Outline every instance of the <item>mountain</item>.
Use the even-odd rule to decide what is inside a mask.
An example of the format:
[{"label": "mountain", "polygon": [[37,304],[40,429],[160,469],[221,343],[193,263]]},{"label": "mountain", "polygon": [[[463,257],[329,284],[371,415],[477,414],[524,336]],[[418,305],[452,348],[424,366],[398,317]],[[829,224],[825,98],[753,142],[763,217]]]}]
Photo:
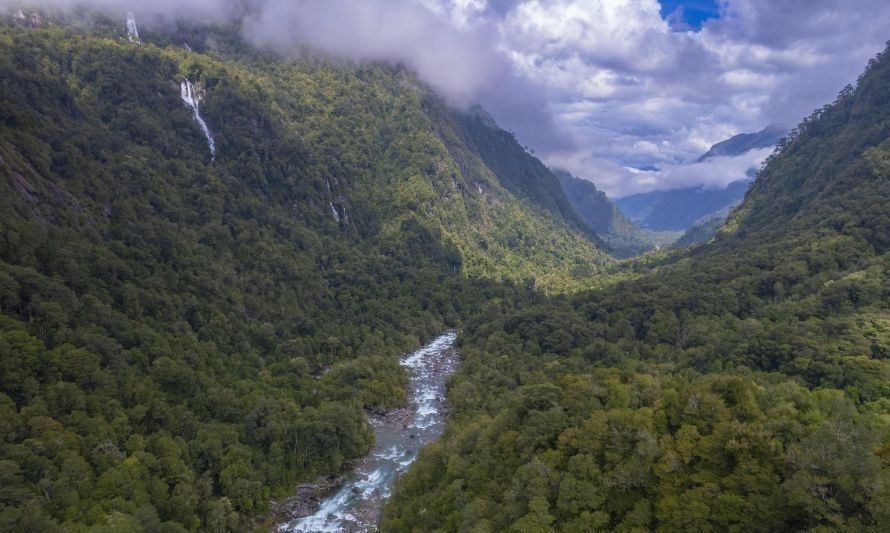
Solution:
[{"label": "mountain", "polygon": [[508,190],[517,196],[535,203],[568,222],[576,229],[585,229],[585,225],[577,216],[561,185],[560,179],[537,159],[520,146],[513,135],[499,128],[491,117],[481,109],[475,108],[469,113],[463,114],[459,123],[459,128],[467,145],[480,156],[487,167],[501,178],[501,184]]},{"label": "mountain", "polygon": [[726,140],[713,145],[710,149],[697,160],[697,162],[702,162],[715,157],[724,156],[736,156],[741,155],[755,149],[766,148],[773,147],[787,132],[787,128],[776,125],[771,125],[758,132],[754,133],[744,133],[736,135]]},{"label": "mountain", "polygon": [[642,232],[631,223],[609,199],[605,194],[597,189],[593,183],[573,176],[564,170],[554,170],[553,173],[558,177],[563,190],[572,208],[579,218],[619,256],[633,256],[652,249],[653,245],[647,242]]},{"label": "mountain", "polygon": [[491,301],[538,289],[562,291],[592,283],[591,275],[612,262],[580,229],[555,178],[507,133],[453,109],[404,68],[374,64],[337,64],[309,55],[287,60],[245,46],[228,28],[186,26],[127,34],[123,19],[70,26],[60,20],[31,17],[26,25],[11,18],[0,26],[0,356],[0,531],[118,531],[250,530],[269,509],[270,500],[287,498],[298,483],[341,471],[351,459],[367,453],[374,437],[363,410],[404,404],[406,378],[397,356],[481,310]]},{"label": "mountain", "polygon": [[463,328],[462,352],[465,362],[451,382],[452,421],[442,440],[424,451],[417,465],[398,483],[383,526],[391,531],[480,529],[485,530],[795,531],[814,530],[880,531],[890,516],[890,276],[890,52],[890,48],[871,62],[855,86],[844,89],[835,102],[815,112],[785,138],[713,242],[690,249],[676,250],[634,265],[618,281],[572,297],[498,302]]},{"label": "mountain", "polygon": [[[623,213],[639,227],[657,231],[685,231],[697,225],[707,223],[717,216],[725,217],[729,209],[740,203],[747,190],[749,179],[742,179],[731,183],[723,189],[713,189],[702,187],[694,187],[630,195],[615,201]],[[696,161],[700,163],[719,156],[740,156],[754,149],[772,147],[784,136],[787,130],[779,125],[771,125],[760,131],[749,134],[743,133],[716,144]],[[748,177],[753,178],[753,172]]]},{"label": "mountain", "polygon": [[459,330],[460,368],[447,380],[449,421],[441,439],[424,448],[395,486],[380,525],[382,531],[881,531],[890,519],[890,175],[890,49],[872,61],[860,79],[786,136],[715,237],[699,247],[663,250],[634,261],[614,262],[596,243],[554,175],[481,111],[456,111],[402,65],[325,60],[308,49],[289,59],[246,46],[230,27],[171,25],[154,31],[78,11],[79,23],[16,12],[0,29],[0,531],[243,531],[271,529],[270,502],[285,500],[300,483],[334,478],[371,450],[374,436],[365,411],[405,407],[407,378],[398,356],[447,329]]},{"label": "mountain", "polygon": [[728,212],[722,212],[697,223],[686,231],[675,243],[676,246],[688,246],[707,242],[716,236],[718,232],[728,217]]},{"label": "mountain", "polygon": [[636,194],[617,199],[615,203],[628,218],[640,227],[658,231],[683,231],[703,220],[712,217],[720,211],[725,211],[742,201],[750,183],[746,180],[738,180],[721,189],[711,189],[703,187],[695,187]]}]

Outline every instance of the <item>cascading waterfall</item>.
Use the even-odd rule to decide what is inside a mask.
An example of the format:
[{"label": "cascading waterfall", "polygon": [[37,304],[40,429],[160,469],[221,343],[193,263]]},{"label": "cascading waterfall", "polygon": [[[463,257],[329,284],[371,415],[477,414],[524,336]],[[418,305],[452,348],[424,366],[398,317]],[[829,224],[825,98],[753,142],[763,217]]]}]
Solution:
[{"label": "cascading waterfall", "polygon": [[211,160],[215,159],[215,153],[216,151],[215,142],[207,125],[201,116],[199,110],[199,98],[196,93],[192,84],[188,79],[181,82],[181,96],[186,105],[190,107],[193,111],[194,117],[200,126],[207,140],[211,155]]},{"label": "cascading waterfall", "polygon": [[138,30],[134,14],[131,12],[127,12],[127,26],[128,38],[130,42],[134,42],[136,43],[140,42]]}]

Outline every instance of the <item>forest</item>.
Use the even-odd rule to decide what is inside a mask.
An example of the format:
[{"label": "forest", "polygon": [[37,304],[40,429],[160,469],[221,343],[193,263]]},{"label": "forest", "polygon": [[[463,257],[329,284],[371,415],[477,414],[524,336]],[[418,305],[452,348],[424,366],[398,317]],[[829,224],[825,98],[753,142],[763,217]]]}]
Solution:
[{"label": "forest", "polygon": [[651,261],[639,276],[590,292],[561,297],[495,301],[465,326],[461,348],[465,363],[449,385],[454,412],[443,440],[425,449],[418,464],[400,481],[382,529],[394,531],[593,531],[884,531],[890,521],[890,285],[890,224],[885,205],[890,193],[890,52],[873,59],[855,87],[845,88],[834,103],[816,111],[777,146],[745,200],[713,243]]},{"label": "forest", "polygon": [[[481,111],[457,112],[401,65],[335,62],[309,55],[291,60],[248,48],[227,28],[181,26],[169,33],[142,31],[142,44],[129,42],[113,22],[100,19],[90,26],[0,24],[0,494],[0,531],[239,531],[268,528],[269,503],[286,498],[298,483],[343,470],[373,444],[364,410],[404,405],[406,377],[396,358],[448,328],[459,328],[462,366],[449,383],[450,419],[443,438],[423,451],[386,506],[382,531],[742,531],[809,530],[878,531],[890,523],[890,213],[890,53],[874,58],[859,80],[782,140],[742,203],[711,243],[620,262],[572,209],[554,174]],[[182,80],[192,81],[217,148],[215,159],[179,92]]]},{"label": "forest", "polygon": [[[466,145],[446,107],[431,94],[417,91],[406,71],[374,66],[349,68],[310,61],[287,64],[263,57],[189,53],[177,45],[135,44],[97,29],[87,32],[64,27],[24,28],[12,25],[0,29],[0,74],[3,98],[0,138],[0,308],[1,530],[54,531],[108,527],[120,531],[243,530],[265,515],[271,500],[285,498],[298,482],[341,470],[347,460],[366,454],[373,439],[363,409],[401,405],[406,381],[396,357],[458,322],[490,297],[519,290],[513,284],[571,280],[578,265],[606,264],[607,258],[565,224],[507,192]],[[204,97],[202,108],[219,150],[212,162],[202,134],[179,96],[179,79],[191,79]],[[454,196],[450,206],[433,205],[440,194]],[[215,34],[221,42],[233,38],[221,30]],[[508,249],[503,232],[513,232]]]}]

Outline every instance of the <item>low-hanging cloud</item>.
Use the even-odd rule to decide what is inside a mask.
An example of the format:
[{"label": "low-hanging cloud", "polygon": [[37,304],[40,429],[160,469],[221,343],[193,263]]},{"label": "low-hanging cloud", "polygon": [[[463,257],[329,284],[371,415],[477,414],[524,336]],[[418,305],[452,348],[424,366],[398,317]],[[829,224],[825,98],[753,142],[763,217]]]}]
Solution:
[{"label": "low-hanging cloud", "polygon": [[358,2],[343,0],[267,0],[247,19],[243,27],[245,36],[252,43],[279,49],[285,52],[301,46],[308,46],[336,56],[378,61],[393,60],[402,62],[414,68],[423,79],[449,96],[461,102],[467,102],[492,89],[492,83],[511,71],[507,59],[495,52],[486,35],[480,31],[455,29],[422,4],[384,0],[365,0]]},{"label": "low-hanging cloud", "polygon": [[656,169],[642,170],[632,167],[624,166],[617,161],[584,156],[579,159],[566,158],[559,161],[556,166],[567,169],[577,176],[594,182],[601,189],[607,191],[611,197],[615,198],[658,190],[676,189],[700,186],[711,189],[721,189],[733,182],[744,179],[750,179],[753,173],[759,170],[763,162],[772,152],[773,148],[764,148],[750,151],[744,154],[735,156],[716,156],[703,161],[687,163],[666,163]]},{"label": "low-hanging cloud", "polygon": [[243,27],[245,37],[253,44],[273,48],[285,53],[301,47],[309,47],[334,56],[365,60],[402,62],[415,70],[420,78],[436,89],[455,105],[465,107],[480,103],[496,117],[502,126],[520,132],[524,142],[546,150],[574,148],[570,137],[557,128],[542,85],[518,74],[510,58],[498,45],[499,28],[485,20],[476,20],[471,26],[466,19],[442,10],[441,5],[412,0],[363,0],[359,2],[347,0],[264,0],[245,19]]},{"label": "low-hanging cloud", "polygon": [[666,165],[656,172],[659,186],[666,189],[681,188],[700,185],[708,188],[721,189],[735,181],[751,177],[750,174],[759,170],[763,161],[772,153],[773,148],[765,148],[751,151],[745,154],[737,156],[719,156],[710,158],[704,161],[687,164],[676,164]]},{"label": "low-hanging cloud", "polygon": [[570,137],[558,129],[540,84],[518,74],[509,57],[497,44],[498,29],[480,20],[471,25],[461,23],[444,12],[436,1],[410,0],[215,0],[156,0],[146,3],[129,0],[0,0],[0,6],[39,9],[51,12],[88,8],[122,20],[126,12],[133,12],[140,24],[146,26],[159,25],[178,20],[197,22],[237,22],[248,43],[287,54],[308,49],[336,58],[404,63],[453,105],[464,108],[480,103],[498,117],[503,126],[522,133],[524,142],[540,147],[565,149],[572,146]]},{"label": "low-hanging cloud", "polygon": [[[612,196],[657,188],[714,183],[713,175],[730,175],[689,165],[713,144],[738,133],[756,131],[773,122],[791,127],[812,110],[832,100],[843,86],[855,80],[869,58],[882,49],[890,34],[890,6],[885,0],[857,0],[854,7],[846,0],[720,0],[720,16],[705,23],[699,31],[676,31],[684,25],[665,21],[655,0],[191,0],[153,0],[0,0],[0,6],[24,5],[57,10],[86,5],[121,19],[130,10],[144,26],[182,19],[203,22],[237,21],[249,43],[288,53],[307,47],[337,58],[399,62],[408,66],[456,106],[481,103],[503,127],[514,130],[522,143],[531,146],[544,161],[590,179]],[[626,168],[654,166],[663,172],[640,175]]]},{"label": "low-hanging cloud", "polygon": [[122,18],[127,12],[132,12],[138,17],[149,23],[158,24],[173,22],[178,20],[204,21],[209,23],[224,22],[233,20],[242,15],[249,5],[247,1],[231,0],[190,0],[186,2],[178,0],[153,0],[149,2],[118,0],[0,0],[0,6],[7,10],[19,8],[40,10],[52,14],[86,9],[99,12],[110,17]]}]

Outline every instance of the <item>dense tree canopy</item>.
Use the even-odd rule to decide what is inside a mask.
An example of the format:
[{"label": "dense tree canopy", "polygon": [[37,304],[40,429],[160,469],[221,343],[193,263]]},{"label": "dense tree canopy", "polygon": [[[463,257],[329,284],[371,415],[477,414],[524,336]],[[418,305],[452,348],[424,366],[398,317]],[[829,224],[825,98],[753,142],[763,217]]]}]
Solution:
[{"label": "dense tree canopy", "polygon": [[634,278],[579,296],[495,303],[466,327],[461,343],[465,363],[451,384],[452,422],[442,441],[424,451],[418,464],[399,484],[384,525],[387,530],[639,531],[644,530],[683,531],[884,530],[890,518],[890,283],[890,223],[885,206],[890,195],[890,92],[890,54],[874,60],[855,88],[844,89],[835,103],[818,111],[785,139],[715,243],[649,261]]},{"label": "dense tree canopy", "polygon": [[[687,251],[664,252],[616,266],[579,227],[553,174],[482,115],[454,112],[402,67],[273,57],[247,48],[225,29],[182,27],[143,35],[144,45],[127,42],[117,24],[94,19],[86,29],[58,24],[0,26],[0,467],[0,529],[33,531],[239,531],[250,527],[299,482],[340,470],[348,460],[366,453],[373,438],[362,408],[399,406],[405,399],[405,378],[396,356],[448,327],[461,326],[462,367],[449,384],[452,418],[442,440],[422,452],[416,466],[399,482],[382,526],[386,530],[877,530],[890,520],[890,283],[890,218],[885,207],[890,194],[890,57],[878,57],[859,81],[786,138],[715,242]],[[218,150],[214,160],[178,90],[184,78],[193,82]]]},{"label": "dense tree canopy", "polygon": [[[271,498],[285,498],[298,482],[340,470],[346,461],[366,453],[373,439],[362,408],[401,405],[405,399],[405,378],[396,357],[469,315],[487,299],[516,290],[509,280],[531,280],[550,288],[586,281],[573,274],[580,263],[595,271],[609,260],[581,235],[529,199],[515,196],[465,143],[455,114],[403,69],[370,65],[336,65],[308,58],[291,63],[248,50],[224,29],[182,28],[168,34],[144,33],[142,46],[128,42],[115,25],[99,21],[88,31],[51,23],[36,27],[0,26],[0,420],[0,530],[76,530],[107,525],[112,530],[244,529],[249,519],[263,515]],[[180,98],[179,83],[191,79],[219,151],[212,162],[202,133]],[[199,53],[178,44],[186,38]]]}]

